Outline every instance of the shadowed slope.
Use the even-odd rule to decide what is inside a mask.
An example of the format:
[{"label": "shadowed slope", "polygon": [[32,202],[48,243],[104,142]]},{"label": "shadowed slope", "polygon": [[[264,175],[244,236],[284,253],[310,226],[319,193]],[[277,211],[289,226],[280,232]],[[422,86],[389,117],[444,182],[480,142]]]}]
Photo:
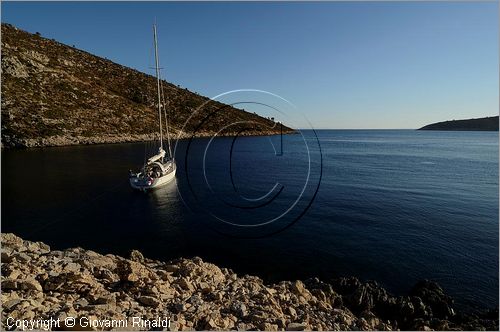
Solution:
[{"label": "shadowed slope", "polygon": [[[157,97],[154,77],[66,45],[18,29],[8,24],[2,24],[2,144],[6,147],[21,147],[105,143],[147,140],[155,137],[158,126],[158,118],[155,102]],[[167,82],[163,82],[166,102],[169,115],[171,132],[176,136],[184,124],[197,108],[207,103],[188,123],[181,136],[210,136],[229,124],[243,121],[247,123],[232,126],[221,134],[230,136],[244,129],[246,135],[276,134],[280,131],[273,121],[214,101]],[[212,115],[195,134],[194,131],[203,118],[218,109],[222,109]],[[284,127],[284,132],[291,132],[289,128]]]}]

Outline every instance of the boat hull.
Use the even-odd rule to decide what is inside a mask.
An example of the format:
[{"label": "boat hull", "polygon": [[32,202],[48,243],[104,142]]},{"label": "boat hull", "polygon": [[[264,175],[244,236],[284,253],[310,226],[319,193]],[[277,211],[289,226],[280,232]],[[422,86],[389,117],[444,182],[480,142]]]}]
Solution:
[{"label": "boat hull", "polygon": [[163,186],[171,182],[175,179],[176,172],[176,168],[174,167],[173,171],[166,174],[160,177],[153,179],[149,181],[145,179],[141,179],[135,176],[129,178],[130,184],[132,188],[137,190],[144,191],[152,190]]}]

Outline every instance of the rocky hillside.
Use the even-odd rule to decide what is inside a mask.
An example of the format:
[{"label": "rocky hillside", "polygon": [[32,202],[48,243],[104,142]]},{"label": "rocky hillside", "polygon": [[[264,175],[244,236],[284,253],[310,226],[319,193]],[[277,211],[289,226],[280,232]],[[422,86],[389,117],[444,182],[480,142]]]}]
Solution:
[{"label": "rocky hillside", "polygon": [[155,329],[134,325],[134,317],[140,317],[144,320],[170,319],[170,330],[256,330],[374,330],[392,330],[399,329],[428,330],[433,329],[498,330],[498,310],[482,314],[463,314],[454,310],[452,301],[436,283],[425,281],[418,283],[407,296],[393,297],[375,282],[364,283],[355,278],[335,279],[328,283],[315,279],[304,281],[285,281],[268,286],[259,278],[252,276],[238,276],[229,269],[221,268],[197,258],[162,262],[144,258],[140,252],[132,251],[128,259],[110,254],[104,255],[79,248],[57,251],[42,243],[26,241],[12,234],[2,234],[1,265],[1,299],[2,305],[1,330],[10,330],[16,320],[29,319],[46,320],[52,318],[60,324],[53,329],[86,329],[95,322],[94,330],[112,329],[113,319],[116,330],[135,329]]},{"label": "rocky hillside", "polygon": [[459,120],[455,120],[440,122],[428,125],[421,128],[418,130],[438,130],[461,131],[499,131],[499,116],[492,116],[494,117],[489,117],[473,119]]},{"label": "rocky hillside", "polygon": [[[2,55],[1,59],[2,79],[1,103],[2,129],[1,137],[3,146],[10,147],[16,146],[23,147],[122,142],[152,139],[158,126],[156,106],[156,83],[154,77],[66,45],[18,29],[8,24],[2,24],[1,33]],[[238,121],[249,121],[250,123],[234,126],[222,133],[228,135],[244,130],[243,134],[274,134],[279,132],[272,121],[248,112],[218,103],[167,82],[163,82],[165,96],[172,132],[177,134],[194,110],[208,101],[207,105],[190,120],[182,135],[210,136],[225,126]],[[207,121],[201,121],[207,116]]]}]

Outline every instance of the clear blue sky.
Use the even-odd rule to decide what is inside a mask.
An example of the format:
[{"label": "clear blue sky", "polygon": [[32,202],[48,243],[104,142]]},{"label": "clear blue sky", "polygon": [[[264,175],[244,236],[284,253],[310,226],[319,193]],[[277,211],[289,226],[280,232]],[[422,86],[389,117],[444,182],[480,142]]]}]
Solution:
[{"label": "clear blue sky", "polygon": [[229,90],[251,88],[273,92],[293,102],[316,128],[416,128],[431,122],[453,119],[499,115],[499,69],[498,2],[463,3],[441,2],[396,2],[247,3],[90,2],[82,3],[50,3],[2,2],[2,21],[31,32],[39,31],[42,35],[151,74],[149,67],[153,65],[151,25],[156,17],[159,29],[161,62],[168,80],[210,97]]}]

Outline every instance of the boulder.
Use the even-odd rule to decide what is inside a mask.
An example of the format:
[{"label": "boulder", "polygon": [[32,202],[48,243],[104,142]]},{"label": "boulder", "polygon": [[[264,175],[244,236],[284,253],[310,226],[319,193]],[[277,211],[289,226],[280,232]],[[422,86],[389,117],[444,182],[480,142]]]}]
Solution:
[{"label": "boulder", "polygon": [[286,328],[287,331],[303,331],[307,329],[309,329],[308,328],[307,324],[303,323],[289,323]]},{"label": "boulder", "polygon": [[21,289],[30,290],[34,290],[40,292],[44,291],[41,285],[36,279],[29,277],[25,279],[18,282],[18,287]]},{"label": "boulder", "polygon": [[14,290],[18,288],[18,284],[16,280],[10,279],[6,279],[2,281],[1,285],[1,289],[4,290]]},{"label": "boulder", "polygon": [[311,300],[312,296],[310,292],[306,289],[304,284],[302,281],[298,280],[294,282],[293,282],[291,286],[291,289],[294,294],[299,297],[303,297],[306,301]]},{"label": "boulder", "polygon": [[268,322],[264,322],[259,325],[260,330],[265,331],[278,331],[278,325],[269,323]]},{"label": "boulder", "polygon": [[193,292],[195,289],[192,283],[193,282],[191,282],[185,278],[180,278],[178,282],[179,286],[183,289],[190,292]]},{"label": "boulder", "polygon": [[10,248],[6,248],[2,247],[0,250],[1,254],[1,262],[4,263],[9,263],[11,262],[13,258],[12,256],[13,250]]},{"label": "boulder", "polygon": [[423,303],[424,303],[432,309],[433,316],[439,318],[446,319],[454,316],[455,312],[453,308],[453,301],[450,297],[446,295],[441,287],[435,282],[427,280],[422,280],[415,285],[410,292],[410,296],[419,297]]},{"label": "boulder", "polygon": [[248,315],[248,312],[247,307],[244,303],[237,301],[235,302],[233,302],[230,307],[232,312],[238,317],[242,318]]},{"label": "boulder", "polygon": [[140,263],[133,261],[122,259],[120,259],[117,264],[117,266],[115,271],[119,277],[121,281],[128,282],[137,282],[141,280],[146,281],[152,279],[156,279],[156,276],[151,273],[148,268]]},{"label": "boulder", "polygon": [[151,296],[141,296],[136,300],[140,303],[147,306],[154,307],[156,307],[155,308],[159,306],[161,302],[156,298]]},{"label": "boulder", "polygon": [[14,309],[17,305],[21,303],[22,301],[21,299],[17,298],[18,299],[13,299],[2,303],[2,307],[5,312],[9,312]]},{"label": "boulder", "polygon": [[138,262],[144,262],[144,257],[140,251],[136,250],[132,250],[130,253],[130,260]]}]

